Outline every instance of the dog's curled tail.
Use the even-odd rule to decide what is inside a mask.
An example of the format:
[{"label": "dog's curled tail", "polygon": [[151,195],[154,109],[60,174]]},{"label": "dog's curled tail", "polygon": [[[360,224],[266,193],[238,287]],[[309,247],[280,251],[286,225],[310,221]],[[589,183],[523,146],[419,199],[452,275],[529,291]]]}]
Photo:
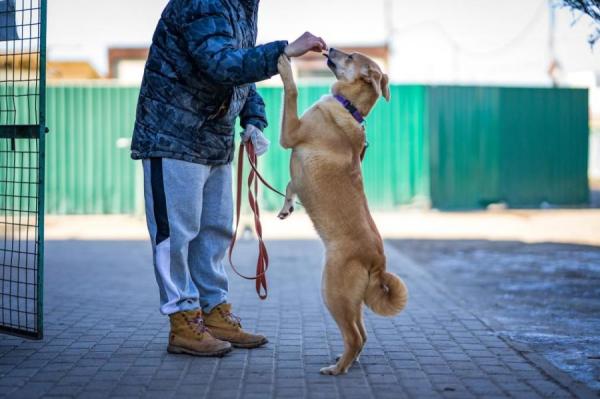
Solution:
[{"label": "dog's curled tail", "polygon": [[401,278],[394,274],[384,271],[379,271],[370,274],[369,283],[366,290],[365,299],[365,304],[376,313],[383,316],[394,316],[405,308],[408,298],[408,290]]}]

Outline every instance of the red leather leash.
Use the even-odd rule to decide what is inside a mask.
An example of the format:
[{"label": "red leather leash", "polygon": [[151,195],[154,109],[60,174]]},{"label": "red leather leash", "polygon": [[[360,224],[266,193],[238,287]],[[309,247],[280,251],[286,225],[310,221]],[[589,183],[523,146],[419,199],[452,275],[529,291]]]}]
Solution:
[{"label": "red leather leash", "polygon": [[[285,197],[285,195],[274,188],[264,179],[257,169],[257,156],[252,142],[250,141],[240,144],[238,156],[237,175],[236,214],[236,221],[234,233],[229,248],[229,263],[236,274],[247,280],[255,280],[256,284],[256,291],[260,299],[265,300],[268,294],[266,275],[269,265],[269,259],[267,249],[263,240],[262,233],[262,226],[260,220],[260,210],[258,202],[258,183],[259,179],[267,188]],[[236,241],[240,222],[242,194],[243,176],[244,152],[246,152],[251,169],[249,173],[247,182],[248,188],[248,199],[250,207],[253,213],[256,234],[258,239],[258,248],[259,252],[257,262],[255,276],[248,276],[241,274],[233,263],[232,256]]]}]

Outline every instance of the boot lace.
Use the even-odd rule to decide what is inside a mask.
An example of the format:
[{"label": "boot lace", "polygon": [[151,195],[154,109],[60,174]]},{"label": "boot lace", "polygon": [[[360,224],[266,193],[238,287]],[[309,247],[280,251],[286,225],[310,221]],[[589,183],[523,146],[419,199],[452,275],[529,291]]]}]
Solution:
[{"label": "boot lace", "polygon": [[231,312],[229,311],[222,311],[222,315],[225,320],[231,324],[237,326],[237,327],[241,327],[241,317],[237,316]]},{"label": "boot lace", "polygon": [[193,318],[188,320],[188,322],[194,331],[200,335],[202,335],[208,331],[208,330],[200,313]]}]

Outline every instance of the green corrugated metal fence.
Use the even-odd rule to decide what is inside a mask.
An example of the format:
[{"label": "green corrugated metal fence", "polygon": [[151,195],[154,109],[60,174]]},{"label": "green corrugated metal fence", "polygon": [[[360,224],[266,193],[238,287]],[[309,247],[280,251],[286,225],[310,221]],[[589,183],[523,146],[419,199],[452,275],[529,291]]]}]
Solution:
[{"label": "green corrugated metal fence", "polygon": [[[561,204],[582,204],[587,200],[587,92],[583,90],[566,90],[417,86],[392,86],[392,100],[389,104],[381,100],[368,118],[367,133],[370,145],[364,165],[364,181],[371,209],[393,209],[405,204],[433,202],[433,206],[445,209],[478,208],[495,201],[506,201],[512,206],[538,206],[542,202]],[[64,85],[48,87],[48,125],[52,132],[48,135],[47,168],[47,211],[57,214],[102,213],[133,213],[142,211],[142,181],[138,163],[130,160],[128,143],[133,127],[138,88],[104,85]],[[282,92],[280,88],[261,88],[270,124],[265,133],[273,143],[271,150],[260,161],[265,176],[277,187],[284,189],[289,179],[289,153],[278,146]],[[324,87],[300,87],[299,108],[305,110],[329,89]],[[273,211],[281,206],[281,198],[265,191],[264,206]]]},{"label": "green corrugated metal fence", "polygon": [[[115,86],[51,86],[48,90],[48,119],[51,132],[48,137],[47,212],[57,214],[122,213],[141,212],[143,206],[139,162],[130,161],[128,143],[133,127],[138,89]],[[400,86],[392,88],[393,101],[389,104],[381,101],[369,118],[367,129],[371,145],[365,163],[365,183],[373,208],[390,209],[402,204],[410,203],[414,197],[428,197],[428,161],[424,147],[426,139],[423,129],[424,88],[420,86]],[[265,132],[273,144],[270,152],[259,160],[265,176],[277,187],[284,189],[289,179],[289,153],[278,146],[282,93],[281,88],[260,88],[265,101],[270,125]],[[304,110],[329,91],[327,87],[300,87],[299,109]],[[265,191],[264,207],[275,211],[281,206],[281,198]]]},{"label": "green corrugated metal fence", "polygon": [[47,117],[50,130],[47,142],[46,208],[48,213],[60,214],[133,213],[139,210],[139,179],[136,179],[137,165],[130,159],[128,142],[121,140],[131,138],[139,88],[131,88],[100,86],[49,86],[48,91]]},{"label": "green corrugated metal fence", "polygon": [[428,91],[429,132],[431,140],[431,198],[433,207],[444,209],[470,209],[484,207],[490,203],[503,202],[512,207],[537,207],[544,203],[555,205],[582,205],[587,203],[589,196],[587,174],[587,166],[589,131],[588,126],[588,90],[568,89],[469,87],[430,87]]}]

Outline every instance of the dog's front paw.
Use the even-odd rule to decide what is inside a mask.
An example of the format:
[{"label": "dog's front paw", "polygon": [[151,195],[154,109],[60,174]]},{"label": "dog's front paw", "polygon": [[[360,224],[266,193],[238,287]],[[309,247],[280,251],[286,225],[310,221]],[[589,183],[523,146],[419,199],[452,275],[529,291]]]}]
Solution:
[{"label": "dog's front paw", "polygon": [[282,220],[286,219],[289,215],[291,215],[294,210],[294,207],[290,207],[289,209],[285,209],[279,212],[281,213],[278,214],[278,218]]},{"label": "dog's front paw", "polygon": [[282,220],[286,219],[290,214],[291,213],[285,212],[281,212],[278,214],[278,218]]},{"label": "dog's front paw", "polygon": [[339,369],[337,365],[330,365],[332,366],[325,367],[320,369],[320,373],[324,375],[331,375],[336,376],[342,374],[344,374],[344,372]]}]

